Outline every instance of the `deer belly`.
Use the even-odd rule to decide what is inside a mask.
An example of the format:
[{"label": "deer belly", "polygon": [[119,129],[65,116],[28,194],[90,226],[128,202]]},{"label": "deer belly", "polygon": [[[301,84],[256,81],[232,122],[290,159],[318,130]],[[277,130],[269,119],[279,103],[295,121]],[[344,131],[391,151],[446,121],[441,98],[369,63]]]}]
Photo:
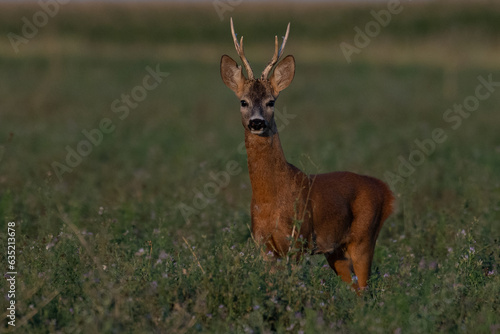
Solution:
[{"label": "deer belly", "polygon": [[345,210],[320,211],[316,211],[313,213],[314,217],[313,229],[314,253],[329,253],[349,242],[350,240],[351,225],[353,220],[352,214],[350,210],[344,209]]}]

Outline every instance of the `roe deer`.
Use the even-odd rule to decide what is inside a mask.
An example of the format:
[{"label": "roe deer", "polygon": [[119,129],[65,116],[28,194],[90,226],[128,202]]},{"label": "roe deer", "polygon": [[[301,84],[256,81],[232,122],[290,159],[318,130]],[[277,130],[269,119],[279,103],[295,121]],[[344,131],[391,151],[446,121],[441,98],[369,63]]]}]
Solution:
[{"label": "roe deer", "polygon": [[[278,49],[278,39],[275,35],[275,50],[272,59],[264,70],[260,78],[256,79],[244,54],[243,45],[243,36],[238,43],[231,18],[231,30],[236,50],[243,63],[249,79],[244,76],[241,66],[228,56],[224,54],[221,59],[221,75],[224,82],[236,95],[240,101],[240,108],[245,135],[249,174],[252,188],[251,213],[252,234],[255,240],[266,246],[267,251],[273,252],[278,257],[286,255],[293,247],[299,247],[298,257],[306,251],[316,254],[324,254],[331,268],[346,282],[350,284],[357,290],[366,288],[370,273],[376,240],[383,223],[392,212],[393,194],[385,183],[378,179],[349,172],[336,172],[314,175],[307,175],[286,161],[281,145],[274,117],[274,104],[280,92],[290,85],[294,77],[295,69],[295,61],[293,56],[289,55],[279,62],[289,34],[289,23],[281,47]],[[352,281],[352,273],[357,276],[358,283]],[[274,72],[270,73],[277,62]]]}]

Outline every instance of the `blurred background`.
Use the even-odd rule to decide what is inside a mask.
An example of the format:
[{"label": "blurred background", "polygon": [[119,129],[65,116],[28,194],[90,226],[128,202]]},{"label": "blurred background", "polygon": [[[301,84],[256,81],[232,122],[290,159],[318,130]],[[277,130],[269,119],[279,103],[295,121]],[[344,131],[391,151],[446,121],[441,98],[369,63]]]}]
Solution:
[{"label": "blurred background", "polygon": [[[445,126],[449,139],[432,154],[413,177],[396,184],[406,187],[419,176],[429,177],[428,188],[437,182],[430,162],[448,161],[446,155],[453,155],[452,164],[484,160],[485,167],[494,168],[489,159],[498,159],[498,144],[495,123],[496,94],[480,104],[480,108],[455,131],[443,119],[444,112],[474,92],[479,74],[485,76],[499,70],[500,24],[498,6],[493,2],[451,4],[447,2],[401,2],[397,13],[389,16],[385,27],[377,23],[374,13],[389,13],[386,3],[367,4],[327,3],[291,3],[203,2],[188,5],[176,3],[58,3],[49,1],[45,4],[2,4],[0,53],[3,79],[1,85],[2,188],[20,190],[29,185],[50,183],[53,196],[73,194],[90,206],[116,205],[122,196],[149,202],[182,202],[208,181],[207,171],[220,169],[228,160],[236,160],[245,168],[245,156],[236,152],[243,138],[236,98],[222,83],[219,73],[220,56],[227,53],[236,59],[229,28],[229,17],[234,17],[237,33],[245,36],[246,53],[256,73],[261,71],[272,55],[274,35],[283,36],[287,23],[291,21],[291,34],[285,53],[296,56],[297,71],[294,83],[282,95],[276,107],[292,115],[281,134],[285,152],[290,161],[312,173],[347,169],[382,177],[386,171],[397,172],[400,154],[407,159],[415,147],[414,140],[430,138],[433,129]],[[105,134],[99,145],[92,145],[87,156],[75,160],[78,166],[70,167],[65,161],[68,153],[86,138],[81,131],[96,129],[103,118],[111,119],[114,127],[112,133]],[[122,95],[130,95],[148,73],[147,66],[169,75],[137,103],[125,104]],[[245,171],[228,185],[233,190],[218,195],[236,206],[250,195]],[[42,208],[25,207],[22,214],[35,213]],[[357,36],[367,28],[374,37]],[[37,196],[31,190],[27,190],[27,197]],[[23,206],[41,202],[23,201]],[[175,215],[169,208],[164,214]],[[488,154],[478,154],[487,147]],[[126,112],[116,110],[125,105]],[[90,186],[94,191],[82,191]]]},{"label": "blurred background", "polygon": [[[473,228],[485,252],[478,272],[497,270],[500,208],[500,86],[489,86],[491,94],[468,113],[449,112],[455,105],[473,101],[481,78],[500,83],[500,4],[496,1],[358,1],[354,2],[304,1],[154,1],[65,1],[38,2],[0,1],[0,218],[18,223],[19,262],[27,268],[20,286],[30,288],[41,276],[46,284],[19,299],[19,315],[31,331],[41,324],[60,331],[76,321],[69,309],[89,307],[96,312],[82,316],[80,328],[92,328],[88,319],[96,319],[97,328],[120,328],[119,323],[137,323],[137,318],[116,311],[120,300],[98,307],[87,300],[100,297],[90,290],[78,291],[79,278],[97,264],[90,259],[61,257],[85,246],[72,236],[72,225],[85,234],[91,249],[101,256],[101,264],[117,263],[116,277],[133,277],[137,272],[136,253],[153,239],[153,260],[162,251],[192,261],[182,237],[198,247],[200,260],[211,254],[222,230],[231,226],[235,245],[246,245],[249,239],[249,204],[251,195],[237,98],[220,79],[219,62],[224,53],[238,60],[230,33],[229,20],[232,16],[238,36],[244,36],[246,54],[255,73],[262,71],[274,52],[274,35],[282,36],[291,21],[291,31],[284,54],[294,54],[297,63],[294,81],[281,95],[276,105],[281,139],[287,160],[311,174],[346,169],[389,181],[398,199],[398,209],[381,233],[376,259],[383,265],[386,252],[410,252],[416,262],[444,259],[458,230]],[[30,304],[37,306],[49,284],[61,293],[44,311],[28,318]],[[228,182],[209,191],[214,175],[226,170],[229,161],[235,161],[240,169]],[[446,139],[424,154],[411,153],[422,149],[414,142],[428,140],[436,129],[443,129]],[[189,299],[180,293],[166,301],[162,317],[168,319],[176,303]],[[149,315],[145,291],[138,284],[130,293]],[[141,320],[140,330],[155,325],[153,320]],[[403,239],[405,243],[400,249],[391,241]],[[190,328],[188,319],[175,328]],[[160,278],[164,269],[147,274]],[[87,294],[86,302],[78,301],[80,294]],[[50,324],[50,319],[60,319],[57,325]]]}]

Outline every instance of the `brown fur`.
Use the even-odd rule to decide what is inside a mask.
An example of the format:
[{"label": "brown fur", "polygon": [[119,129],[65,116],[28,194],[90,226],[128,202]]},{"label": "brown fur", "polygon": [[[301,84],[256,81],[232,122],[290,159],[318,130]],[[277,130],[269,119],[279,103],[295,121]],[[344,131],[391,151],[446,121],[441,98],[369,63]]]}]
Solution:
[{"label": "brown fur", "polygon": [[[307,175],[286,161],[274,119],[274,104],[271,108],[268,102],[276,100],[280,92],[290,84],[294,76],[295,64],[293,57],[288,56],[278,64],[269,79],[258,79],[246,80],[240,67],[228,56],[224,55],[221,60],[221,75],[226,85],[233,90],[242,103],[241,109],[252,189],[251,216],[253,237],[277,256],[283,256],[289,253],[292,248],[300,248],[299,255],[306,250],[314,254],[324,254],[333,270],[346,282],[352,283],[351,272],[357,276],[359,282],[353,287],[363,289],[367,287],[376,240],[383,223],[392,212],[394,197],[387,185],[378,179],[349,172],[337,172],[315,175]],[[253,132],[249,122],[256,117],[265,120],[267,127],[260,133]]]}]

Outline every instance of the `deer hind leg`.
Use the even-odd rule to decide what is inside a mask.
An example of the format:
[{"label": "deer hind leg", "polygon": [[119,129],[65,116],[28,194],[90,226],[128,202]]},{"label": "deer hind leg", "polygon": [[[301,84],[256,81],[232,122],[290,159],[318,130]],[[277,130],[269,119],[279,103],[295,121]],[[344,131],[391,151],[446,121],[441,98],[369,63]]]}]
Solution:
[{"label": "deer hind leg", "polygon": [[367,284],[370,276],[372,260],[373,260],[374,247],[370,241],[361,242],[355,243],[348,245],[348,252],[351,258],[353,267],[354,273],[357,276],[359,289],[364,291],[367,287]]},{"label": "deer hind leg", "polygon": [[372,263],[376,241],[379,232],[382,226],[381,216],[382,206],[374,205],[367,207],[363,204],[370,201],[361,199],[354,205],[353,210],[355,218],[351,226],[351,240],[347,247],[347,252],[352,261],[354,274],[357,276],[359,288],[365,291],[370,276]]},{"label": "deer hind leg", "polygon": [[[353,284],[351,275],[352,271],[352,263],[349,257],[347,257],[344,250],[338,248],[332,252],[325,254],[325,256],[330,266],[341,279],[345,282],[349,284]],[[357,285],[353,287],[357,290]]]}]

